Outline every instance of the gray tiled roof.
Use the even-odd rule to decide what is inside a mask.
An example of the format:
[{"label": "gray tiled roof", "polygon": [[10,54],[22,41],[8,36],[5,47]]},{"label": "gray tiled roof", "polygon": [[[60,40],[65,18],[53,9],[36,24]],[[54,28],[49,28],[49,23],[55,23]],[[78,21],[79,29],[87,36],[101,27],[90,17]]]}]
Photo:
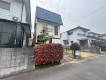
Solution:
[{"label": "gray tiled roof", "polygon": [[77,29],[81,29],[85,31],[89,31],[89,29],[82,27],[79,26],[74,28],[70,30],[67,31],[72,31]]},{"label": "gray tiled roof", "polygon": [[63,23],[60,15],[58,14],[47,10],[39,7],[37,7],[36,10],[36,18],[39,19],[45,20],[51,22],[56,23],[60,25],[63,25]]}]

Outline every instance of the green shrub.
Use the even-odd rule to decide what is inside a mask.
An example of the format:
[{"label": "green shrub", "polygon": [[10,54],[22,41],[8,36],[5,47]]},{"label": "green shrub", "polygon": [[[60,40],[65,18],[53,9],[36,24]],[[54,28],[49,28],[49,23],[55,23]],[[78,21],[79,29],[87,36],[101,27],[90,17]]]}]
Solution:
[{"label": "green shrub", "polygon": [[77,43],[72,43],[71,47],[69,47],[73,50],[80,50],[80,45]]}]

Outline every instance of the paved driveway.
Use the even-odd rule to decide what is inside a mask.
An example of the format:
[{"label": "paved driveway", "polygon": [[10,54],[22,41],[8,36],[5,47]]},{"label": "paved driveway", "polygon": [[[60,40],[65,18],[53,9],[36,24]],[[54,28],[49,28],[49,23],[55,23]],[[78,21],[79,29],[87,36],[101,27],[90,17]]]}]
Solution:
[{"label": "paved driveway", "polygon": [[2,80],[106,80],[106,56],[101,56],[103,57],[99,57],[92,59],[90,59],[84,62],[75,64],[69,64],[61,65],[53,67],[46,69],[42,69],[36,70],[32,72],[22,74],[18,75],[5,79]]}]

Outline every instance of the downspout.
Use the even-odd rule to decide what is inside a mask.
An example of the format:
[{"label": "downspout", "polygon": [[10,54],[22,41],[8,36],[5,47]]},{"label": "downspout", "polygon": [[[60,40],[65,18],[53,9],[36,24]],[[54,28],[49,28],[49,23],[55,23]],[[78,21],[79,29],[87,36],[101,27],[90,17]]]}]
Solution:
[{"label": "downspout", "polygon": [[[20,43],[18,39],[19,39],[19,30],[18,30],[20,26],[22,28],[21,22],[22,23],[23,11],[24,4],[23,0],[22,1],[22,5],[21,8],[22,6],[20,17],[20,21],[18,22],[16,22],[16,31],[15,36],[16,34],[15,41],[16,47],[22,47],[22,42],[20,46],[19,42]],[[22,40],[22,39],[21,38],[21,40]]]},{"label": "downspout", "polygon": [[24,4],[23,0],[22,1],[22,5],[21,14],[21,23],[23,19],[22,18],[23,18],[23,14]]},{"label": "downspout", "polygon": [[[21,13],[20,18],[21,18],[19,22],[18,24],[17,22],[17,34],[17,38],[19,38],[20,42],[19,40],[20,44],[21,45],[17,44],[19,45],[18,47],[23,47],[23,38],[24,34],[23,27],[21,23],[24,21],[22,21],[23,19],[23,14],[24,4],[23,0],[22,0]],[[20,36],[18,36],[19,35],[19,31],[18,28],[22,31],[21,32]],[[16,43],[17,43],[17,39],[16,41]],[[18,25],[19,24],[21,25]],[[20,27],[21,28],[19,28],[19,27]]]}]

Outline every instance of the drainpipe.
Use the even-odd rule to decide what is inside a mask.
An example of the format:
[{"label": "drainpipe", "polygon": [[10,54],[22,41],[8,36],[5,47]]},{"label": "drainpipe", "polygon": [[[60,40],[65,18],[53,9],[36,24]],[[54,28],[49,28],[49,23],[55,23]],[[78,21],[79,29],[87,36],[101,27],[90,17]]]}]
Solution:
[{"label": "drainpipe", "polygon": [[[21,23],[23,19],[22,20],[23,16],[23,12],[24,4],[23,0],[22,1],[22,6],[20,7],[22,7],[20,16],[21,20],[18,22],[17,21],[16,30],[16,47],[22,47],[23,46],[23,42],[21,41],[23,41],[22,34],[23,36],[22,32],[23,32]],[[20,34],[20,32],[21,32],[21,33]]]},{"label": "drainpipe", "polygon": [[23,12],[24,6],[24,1],[22,0],[22,4],[21,15],[21,23],[23,19],[22,20],[23,16]]}]

